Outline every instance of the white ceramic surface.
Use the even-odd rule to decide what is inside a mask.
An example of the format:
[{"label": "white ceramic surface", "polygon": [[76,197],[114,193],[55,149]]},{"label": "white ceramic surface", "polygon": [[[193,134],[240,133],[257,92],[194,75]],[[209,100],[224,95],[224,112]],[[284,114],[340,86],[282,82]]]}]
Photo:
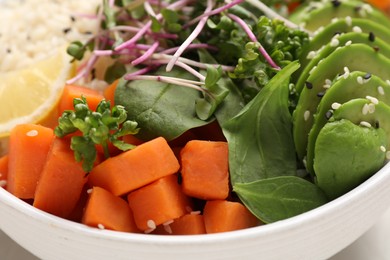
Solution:
[{"label": "white ceramic surface", "polygon": [[390,164],[387,164],[384,168],[367,181],[349,193],[321,207],[296,217],[268,225],[239,231],[202,236],[158,236],[123,233],[89,228],[79,224],[63,220],[38,210],[8,194],[5,190],[0,189],[0,228],[22,246],[40,258],[45,259],[149,259],[240,259],[260,259],[319,260],[329,258],[353,242],[377,222],[390,206]]}]

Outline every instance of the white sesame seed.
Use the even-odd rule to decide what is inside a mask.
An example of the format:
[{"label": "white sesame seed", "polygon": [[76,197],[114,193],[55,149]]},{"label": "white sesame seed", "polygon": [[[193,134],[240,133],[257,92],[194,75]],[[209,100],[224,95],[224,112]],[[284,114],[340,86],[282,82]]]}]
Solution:
[{"label": "white sesame seed", "polygon": [[340,43],[338,39],[334,38],[333,38],[330,43],[330,46],[333,47],[337,47],[339,44]]},{"label": "white sesame seed", "polygon": [[304,113],[304,120],[307,121],[308,121],[308,120],[310,116],[310,111],[308,110],[307,109]]},{"label": "white sesame seed", "polygon": [[190,206],[186,206],[185,208],[187,212],[192,212],[192,208]]},{"label": "white sesame seed", "polygon": [[376,105],[379,104],[379,100],[377,98],[370,96],[366,96],[367,101],[368,100],[372,103]]},{"label": "white sesame seed", "polygon": [[314,51],[310,51],[307,56],[306,58],[310,60],[314,58],[316,58],[314,57],[318,54]]},{"label": "white sesame seed", "polygon": [[359,76],[357,78],[357,83],[361,85],[365,83],[364,82],[363,77]]},{"label": "white sesame seed", "polygon": [[340,109],[341,104],[336,102],[334,102],[331,106],[332,109],[337,110],[339,107]]},{"label": "white sesame seed", "polygon": [[346,42],[345,45],[346,46],[350,46],[352,43],[352,41],[350,40]]},{"label": "white sesame seed", "polygon": [[384,95],[385,94],[384,89],[382,86],[378,86],[377,90],[379,91],[377,92],[381,95]]},{"label": "white sesame seed", "polygon": [[362,9],[363,9],[369,13],[373,12],[373,10],[372,6],[368,4],[364,4],[362,7]]},{"label": "white sesame seed", "polygon": [[362,109],[362,113],[363,115],[367,115],[369,111],[369,107],[368,104],[364,104],[363,108]]},{"label": "white sesame seed", "polygon": [[31,130],[25,134],[28,136],[33,137],[38,135],[38,131],[34,129],[35,130]]},{"label": "white sesame seed", "polygon": [[389,160],[390,160],[390,151],[387,151],[386,154],[386,159]]},{"label": "white sesame seed", "polygon": [[325,84],[330,85],[332,84],[332,80],[328,79],[325,79]]},{"label": "white sesame seed", "polygon": [[146,234],[148,234],[154,231],[156,229],[152,229],[151,228],[147,229],[143,232]]},{"label": "white sesame seed", "polygon": [[173,223],[174,222],[173,218],[172,220],[167,221],[162,224],[164,225],[169,225]]},{"label": "white sesame seed", "polygon": [[372,127],[370,123],[365,121],[361,121],[360,124],[360,126],[366,127],[370,128],[368,127]]},{"label": "white sesame seed", "polygon": [[155,229],[156,227],[156,225],[154,221],[152,220],[148,220],[147,222],[147,226],[151,229]]},{"label": "white sesame seed", "polygon": [[371,115],[372,114],[375,112],[375,104],[371,103],[369,104],[368,105],[368,111]]},{"label": "white sesame seed", "polygon": [[309,74],[311,74],[316,70],[317,66],[312,66],[314,67],[310,70]]},{"label": "white sesame seed", "polygon": [[99,229],[104,230],[105,228],[106,227],[102,224],[100,222],[97,226]]},{"label": "white sesame seed", "polygon": [[352,18],[350,16],[346,16],[345,19],[346,24],[349,26],[353,25],[352,24]]},{"label": "white sesame seed", "polygon": [[386,152],[386,150],[385,146],[380,146],[380,150],[383,152]]},{"label": "white sesame seed", "polygon": [[87,190],[87,194],[91,194],[93,190],[92,188],[88,189]]},{"label": "white sesame seed", "polygon": [[0,180],[0,187],[5,187],[7,185],[7,181],[5,180]]},{"label": "white sesame seed", "polygon": [[332,19],[331,22],[332,23],[336,23],[336,22],[340,20],[338,19],[340,18],[336,17]]},{"label": "white sesame seed", "polygon": [[194,215],[200,215],[201,213],[201,211],[193,211],[189,214]]},{"label": "white sesame seed", "polygon": [[173,232],[171,227],[169,226],[171,225],[163,225],[164,229],[167,233],[172,234]]},{"label": "white sesame seed", "polygon": [[331,86],[332,85],[324,84],[323,87],[325,89],[329,89]]},{"label": "white sesame seed", "polygon": [[352,29],[353,32],[358,33],[362,33],[362,31],[361,27],[357,26],[354,26]]},{"label": "white sesame seed", "polygon": [[307,160],[306,155],[302,160],[302,162],[305,168],[307,167]]},{"label": "white sesame seed", "polygon": [[344,72],[345,72],[343,76],[344,78],[345,79],[349,77],[350,71],[348,67],[344,67]]}]

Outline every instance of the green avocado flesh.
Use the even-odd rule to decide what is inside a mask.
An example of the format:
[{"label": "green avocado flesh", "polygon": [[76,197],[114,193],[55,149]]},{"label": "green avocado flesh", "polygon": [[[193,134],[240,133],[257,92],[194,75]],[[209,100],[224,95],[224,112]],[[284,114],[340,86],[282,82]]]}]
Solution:
[{"label": "green avocado flesh", "polygon": [[315,152],[314,169],[316,173],[316,183],[325,193],[329,199],[333,199],[351,190],[367,179],[376,172],[383,166],[385,159],[385,153],[382,148],[387,145],[387,138],[384,130],[356,125],[350,121],[343,119],[342,120],[328,123],[323,127],[318,136],[315,148]]},{"label": "green avocado flesh", "polygon": [[351,44],[353,45],[338,48],[326,58],[322,60],[314,70],[312,70],[306,82],[310,83],[310,88],[306,87],[302,89],[296,108],[293,114],[293,134],[297,152],[298,158],[303,159],[306,153],[308,134],[314,122],[314,115],[319,104],[323,96],[325,95],[327,82],[338,77],[344,77],[350,74],[350,71],[363,71],[377,76],[385,80],[390,79],[390,60],[367,45],[361,44]]},{"label": "green avocado flesh", "polygon": [[351,17],[352,18],[362,18],[380,23],[381,24],[388,26],[390,25],[388,18],[380,11],[374,8],[367,4],[357,1],[345,0],[343,1],[312,2],[304,5],[294,12],[294,14],[290,16],[290,20],[298,24],[304,25],[304,28],[310,31],[314,31],[321,27],[328,25],[335,18]]},{"label": "green avocado flesh", "polygon": [[[327,123],[328,119],[335,113],[343,111],[337,108],[340,105],[344,106],[344,103],[359,98],[363,98],[363,101],[368,101],[365,97],[372,97],[387,104],[390,104],[390,85],[389,85],[381,79],[375,75],[369,75],[371,77],[365,81],[363,78],[369,76],[366,72],[355,71],[350,73],[349,77],[345,78],[343,77],[333,83],[320,102],[315,115],[314,116],[314,122],[309,133],[308,139],[306,163],[307,171],[313,174],[314,172],[313,167],[314,147],[318,134],[323,126]],[[355,109],[357,121],[362,117],[362,109]],[[351,117],[346,117],[353,122],[359,124],[359,122],[364,120],[362,119],[358,122]],[[370,112],[369,116],[374,116],[374,114]],[[370,124],[375,121],[370,120]],[[388,117],[390,119],[390,113]]]},{"label": "green avocado flesh", "polygon": [[[364,44],[373,48],[377,48],[378,52],[387,57],[390,58],[390,46],[384,41],[376,36],[373,40],[370,40],[370,35],[366,33],[349,32],[341,35],[337,34],[331,39],[333,40],[316,52],[315,51],[315,56],[311,59],[306,59],[309,61],[300,74],[298,80],[296,84],[296,89],[299,93],[304,86],[306,80],[309,75],[311,70],[321,62],[321,60],[325,58],[338,48],[346,45],[359,43]],[[389,33],[390,36],[390,30]]]}]

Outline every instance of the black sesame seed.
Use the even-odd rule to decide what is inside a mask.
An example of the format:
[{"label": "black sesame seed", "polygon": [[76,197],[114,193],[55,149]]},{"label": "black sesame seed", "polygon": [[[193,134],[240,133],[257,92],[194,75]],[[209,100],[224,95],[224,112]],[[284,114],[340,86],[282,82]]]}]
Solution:
[{"label": "black sesame seed", "polygon": [[337,31],[332,35],[336,36],[337,35],[341,35],[343,33],[341,31]]},{"label": "black sesame seed", "polygon": [[76,18],[74,16],[70,16],[71,21],[74,22],[76,21]]},{"label": "black sesame seed", "polygon": [[320,92],[316,94],[318,95],[317,96],[321,98],[325,95],[325,92]]},{"label": "black sesame seed", "polygon": [[63,31],[64,34],[66,34],[70,32],[71,30],[71,29],[69,26],[68,28],[64,28]]},{"label": "black sesame seed", "polygon": [[305,85],[308,89],[312,89],[313,88],[313,84],[309,82],[308,83],[306,80]]},{"label": "black sesame seed", "polygon": [[362,6],[357,6],[354,8],[355,12],[360,12],[360,11],[362,8]]},{"label": "black sesame seed", "polygon": [[378,120],[376,120],[375,123],[375,128],[379,128],[380,126],[380,124]]},{"label": "black sesame seed", "polygon": [[374,42],[375,40],[375,34],[372,32],[369,33],[369,39],[368,37],[369,41]]},{"label": "black sesame seed", "polygon": [[329,120],[333,115],[333,111],[332,110],[328,110],[325,115],[326,119]]},{"label": "black sesame seed", "polygon": [[363,79],[367,80],[371,78],[371,73],[366,73],[363,77]]},{"label": "black sesame seed", "polygon": [[334,7],[339,7],[341,4],[342,3],[338,0],[333,0],[331,1]]},{"label": "black sesame seed", "polygon": [[93,33],[90,31],[85,31],[84,33],[85,35],[89,35]]},{"label": "black sesame seed", "polygon": [[11,53],[11,49],[9,48],[7,48],[6,51],[7,53]]},{"label": "black sesame seed", "polygon": [[92,79],[95,79],[96,77],[96,68],[93,68],[91,71],[91,75]]},{"label": "black sesame seed", "polygon": [[373,48],[375,52],[379,52],[380,50],[381,49],[377,46],[374,46]]}]

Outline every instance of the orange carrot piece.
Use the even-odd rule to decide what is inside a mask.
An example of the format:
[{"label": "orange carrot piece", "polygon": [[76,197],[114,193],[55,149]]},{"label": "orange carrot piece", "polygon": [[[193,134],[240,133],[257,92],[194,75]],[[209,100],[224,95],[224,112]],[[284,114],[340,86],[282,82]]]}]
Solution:
[{"label": "orange carrot piece", "polygon": [[47,160],[38,183],[35,195],[34,206],[42,210],[60,217],[67,218],[71,214],[80,198],[83,187],[87,180],[86,175],[80,163],[76,163],[73,152],[70,148],[70,143],[63,139],[55,138],[48,155]]},{"label": "orange carrot piece", "polygon": [[110,101],[111,105],[115,105],[115,93],[119,80],[120,79],[118,79],[113,82],[103,91],[103,95],[105,99]]},{"label": "orange carrot piece", "polygon": [[9,141],[9,161],[7,181],[7,188],[9,192],[22,199],[29,199],[34,198],[36,187],[43,168],[46,161],[46,158],[54,137],[53,129],[33,124],[24,124],[15,126],[10,134]]},{"label": "orange carrot piece", "polygon": [[174,222],[169,225],[172,233],[174,235],[191,235],[202,234],[206,234],[206,232],[203,215],[197,214],[187,214],[175,220],[174,221]]},{"label": "orange carrot piece", "polygon": [[81,86],[73,85],[66,85],[64,88],[58,107],[59,113],[60,116],[66,110],[74,110],[73,101],[76,98],[81,98],[82,95],[86,98],[88,105],[91,110],[95,111],[100,101],[104,98],[103,94],[96,90]]},{"label": "orange carrot piece", "polygon": [[238,202],[232,202],[224,200],[215,200],[213,201],[207,201],[204,210],[204,219],[206,231],[208,233],[214,233],[230,231],[243,229],[252,227],[256,226],[260,224],[260,222],[245,206]]},{"label": "orange carrot piece", "polygon": [[5,155],[0,158],[0,187],[1,187],[6,189],[7,179],[8,172],[8,168],[9,156],[7,155]]},{"label": "orange carrot piece", "polygon": [[390,8],[390,1],[388,0],[368,0],[367,2],[380,9],[383,11],[388,13]]},{"label": "orange carrot piece", "polygon": [[139,229],[147,233],[151,232],[159,225],[177,218],[189,212],[187,210],[191,204],[188,197],[183,194],[176,175],[173,174],[162,178],[148,185],[130,193],[127,197],[129,205],[133,212],[136,224]]},{"label": "orange carrot piece", "polygon": [[126,135],[122,137],[122,141],[124,141],[126,143],[134,145],[139,145],[145,142],[141,140],[134,136],[134,135],[129,134],[127,135]]},{"label": "orange carrot piece", "polygon": [[91,190],[90,196],[87,203],[84,214],[82,219],[82,223],[90,226],[118,231],[126,232],[139,233],[140,231],[136,226],[134,220],[133,214],[127,202],[121,198],[114,195],[108,191],[102,188],[98,187],[93,187]]},{"label": "orange carrot piece", "polygon": [[89,182],[91,186],[98,186],[104,188],[117,196],[123,195],[159,179],[160,178],[177,172],[180,166],[173,152],[164,138],[160,137],[144,143],[131,150],[129,150],[114,157],[109,158],[93,168],[89,176]]},{"label": "orange carrot piece", "polygon": [[190,196],[206,200],[225,199],[229,196],[229,183],[228,160],[228,146],[226,142],[192,140],[187,143],[181,152],[181,162],[182,184],[184,193]]}]

